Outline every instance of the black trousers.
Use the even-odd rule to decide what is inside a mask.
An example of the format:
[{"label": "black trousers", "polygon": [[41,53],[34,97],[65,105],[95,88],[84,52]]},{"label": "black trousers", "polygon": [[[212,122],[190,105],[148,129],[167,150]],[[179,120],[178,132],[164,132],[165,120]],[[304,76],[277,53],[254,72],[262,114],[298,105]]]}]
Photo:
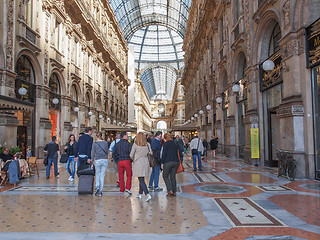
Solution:
[{"label": "black trousers", "polygon": [[143,194],[144,191],[145,195],[149,194],[149,192],[145,182],[144,177],[138,177],[139,183],[139,194]]},{"label": "black trousers", "polygon": [[163,164],[163,178],[165,182],[166,186],[168,192],[171,191],[174,193],[176,193],[177,189],[176,182],[176,172],[179,165],[179,162],[168,162]]}]

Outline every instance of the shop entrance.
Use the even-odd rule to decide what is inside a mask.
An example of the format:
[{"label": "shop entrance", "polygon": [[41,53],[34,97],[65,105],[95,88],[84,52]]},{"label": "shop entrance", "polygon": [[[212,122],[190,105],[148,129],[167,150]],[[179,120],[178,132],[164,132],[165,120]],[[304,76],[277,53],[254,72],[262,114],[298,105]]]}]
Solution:
[{"label": "shop entrance", "polygon": [[280,147],[280,121],[276,114],[276,111],[274,110],[270,110],[268,115],[269,121],[269,142],[268,147],[269,151],[269,166],[272,167],[277,167],[278,165],[278,160],[276,156],[276,149],[277,151]]}]

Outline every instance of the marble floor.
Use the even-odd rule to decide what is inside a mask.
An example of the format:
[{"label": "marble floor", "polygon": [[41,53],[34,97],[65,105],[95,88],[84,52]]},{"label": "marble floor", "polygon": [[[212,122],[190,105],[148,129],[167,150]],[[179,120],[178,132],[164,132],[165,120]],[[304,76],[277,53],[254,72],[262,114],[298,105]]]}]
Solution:
[{"label": "marble floor", "polygon": [[21,180],[17,186],[9,185],[0,187],[0,239],[10,240],[23,239],[37,240],[82,239],[212,239],[320,239],[320,182],[302,179],[290,181],[282,177],[278,178],[276,168],[256,167],[248,165],[239,160],[229,159],[219,154],[213,161],[209,156],[203,160],[203,172],[192,172],[192,161],[190,156],[185,156],[185,172],[177,175],[178,189],[177,196],[167,198],[163,179],[160,174],[160,186],[165,190],[161,192],[151,192],[152,198],[149,202],[145,202],[145,196],[141,199],[136,198],[138,190],[138,180],[134,179],[132,188],[133,196],[119,194],[119,189],[116,184],[117,179],[111,162],[105,180],[105,186],[102,197],[97,197],[93,195],[77,195],[77,188],[78,178],[73,182],[68,182],[68,175],[63,164],[59,165],[59,178],[52,176],[46,180],[44,166],[39,161],[40,171],[40,177],[33,175],[28,178]]}]

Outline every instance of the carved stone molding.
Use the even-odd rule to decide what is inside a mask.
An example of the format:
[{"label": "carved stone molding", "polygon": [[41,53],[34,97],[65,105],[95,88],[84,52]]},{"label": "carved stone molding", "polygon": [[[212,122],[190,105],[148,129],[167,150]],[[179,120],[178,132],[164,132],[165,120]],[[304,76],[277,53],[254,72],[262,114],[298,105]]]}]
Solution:
[{"label": "carved stone molding", "polygon": [[7,31],[6,48],[6,68],[13,70],[13,57],[14,55],[13,50],[14,52],[13,46],[14,38],[13,40],[14,24],[14,15],[15,17],[14,10],[14,0],[7,0],[7,26],[6,33]]},{"label": "carved stone molding", "polygon": [[51,129],[52,127],[51,121],[47,118],[40,118],[40,128],[47,129]]},{"label": "carved stone molding", "polygon": [[281,118],[291,116],[303,116],[304,114],[304,106],[300,105],[291,105],[293,106],[280,107],[277,111],[277,116]]}]

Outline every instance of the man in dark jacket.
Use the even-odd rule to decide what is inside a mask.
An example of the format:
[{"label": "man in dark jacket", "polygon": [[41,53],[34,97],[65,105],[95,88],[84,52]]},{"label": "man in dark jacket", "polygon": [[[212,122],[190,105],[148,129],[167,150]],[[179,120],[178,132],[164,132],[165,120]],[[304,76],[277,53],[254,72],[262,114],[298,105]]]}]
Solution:
[{"label": "man in dark jacket", "polygon": [[12,160],[13,159],[13,155],[11,154],[10,153],[9,149],[10,148],[6,147],[2,150],[4,151],[0,154],[0,159],[2,159],[4,163],[5,162],[8,160]]},{"label": "man in dark jacket", "polygon": [[77,146],[77,152],[75,156],[78,156],[78,167],[83,164],[90,163],[91,163],[91,151],[93,142],[93,138],[91,137],[92,133],[92,129],[91,127],[87,127],[85,130],[85,134],[79,137],[79,140]]},{"label": "man in dark jacket", "polygon": [[46,167],[46,178],[49,179],[50,173],[50,169],[53,162],[54,165],[54,175],[57,177],[59,175],[58,170],[58,165],[57,167],[58,161],[59,146],[56,142],[55,144],[56,138],[56,136],[52,136],[52,141],[45,146],[44,149],[48,159],[48,163]]},{"label": "man in dark jacket", "polygon": [[[124,192],[126,192],[130,195],[132,195],[131,189],[132,183],[132,166],[130,156],[131,149],[131,145],[128,141],[128,136],[127,132],[121,132],[120,136],[121,140],[117,143],[115,145],[112,152],[112,156],[113,160],[117,162],[118,166],[119,181],[120,189],[120,195],[124,195]],[[124,171],[126,171],[126,178],[127,176],[126,185],[124,182]]]},{"label": "man in dark jacket", "polygon": [[[161,131],[157,131],[155,135],[155,139],[153,140],[151,144],[151,148],[153,152],[153,155],[156,161],[157,161],[157,165],[156,166],[152,168],[152,172],[150,177],[149,186],[148,186],[150,190],[154,189],[154,191],[162,191],[163,189],[158,186],[159,182],[160,168],[160,155],[161,147],[162,133]],[[154,182],[154,187],[153,185]]]}]

